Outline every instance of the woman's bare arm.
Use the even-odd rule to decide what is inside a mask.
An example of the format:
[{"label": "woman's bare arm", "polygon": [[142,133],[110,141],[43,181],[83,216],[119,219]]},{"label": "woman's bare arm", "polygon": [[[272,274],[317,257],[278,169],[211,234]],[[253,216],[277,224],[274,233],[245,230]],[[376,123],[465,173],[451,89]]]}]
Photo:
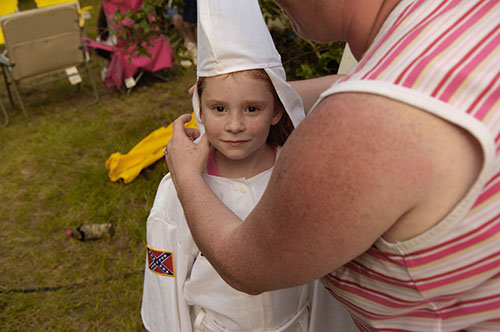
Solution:
[{"label": "woman's bare arm", "polygon": [[[183,131],[179,122],[175,127],[172,151],[167,158],[194,239],[200,249],[223,278],[234,287],[251,294],[298,285],[317,279],[361,254],[403,218],[415,211],[425,210],[421,205],[438,188],[448,188],[441,180],[447,176],[440,165],[446,156],[446,146],[455,144],[436,129],[450,125],[424,112],[376,96],[356,94],[340,94],[328,98],[316,108],[293,133],[283,148],[266,191],[257,206],[243,222],[221,203],[202,179],[203,159],[188,145],[190,138],[179,144]],[[471,157],[453,153],[461,161],[457,166]],[[183,161],[174,165],[172,159]]]},{"label": "woman's bare arm", "polygon": [[306,114],[308,114],[314,104],[317,100],[321,93],[327,89],[335,82],[345,75],[330,75],[328,76],[304,80],[294,81],[288,82],[299,95],[300,95],[303,102]]}]

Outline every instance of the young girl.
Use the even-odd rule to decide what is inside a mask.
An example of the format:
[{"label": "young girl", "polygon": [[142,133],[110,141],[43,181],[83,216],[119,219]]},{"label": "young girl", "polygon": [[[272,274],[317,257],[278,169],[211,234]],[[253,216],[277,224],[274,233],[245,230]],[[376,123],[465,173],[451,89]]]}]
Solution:
[{"label": "young girl", "polygon": [[[193,106],[200,131],[206,135],[213,148],[210,153],[204,178],[214,193],[240,218],[245,218],[259,201],[266,187],[281,146],[292,130],[304,117],[301,100],[286,82],[282,66],[262,17],[256,0],[235,1],[231,0],[200,0],[198,4],[199,12],[198,82],[193,98]],[[343,325],[338,331],[349,331],[352,325],[342,310],[318,283],[274,291],[252,296],[233,289],[217,273],[196,246],[191,236],[170,175],[168,173],[160,184],[154,204],[147,222],[147,257],[142,308],[144,326],[151,331],[189,332],[194,331],[280,331],[292,332],[318,331],[334,331],[336,325]],[[238,26],[238,34],[232,39],[228,27]],[[220,11],[227,11],[232,15],[222,15]]]}]

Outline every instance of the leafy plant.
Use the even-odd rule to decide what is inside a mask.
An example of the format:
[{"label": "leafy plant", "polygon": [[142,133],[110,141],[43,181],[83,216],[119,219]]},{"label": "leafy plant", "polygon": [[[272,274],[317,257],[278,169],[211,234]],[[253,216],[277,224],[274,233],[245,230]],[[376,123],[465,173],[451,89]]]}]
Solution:
[{"label": "leafy plant", "polygon": [[[269,27],[277,48],[282,56],[283,64],[289,79],[306,79],[336,73],[340,62],[344,46],[343,42],[333,42],[326,44],[319,44],[301,39],[294,33],[289,21],[274,0],[259,0],[264,18]],[[159,34],[164,35],[170,40],[176,54],[185,52],[183,43],[177,42],[180,38],[179,34],[166,17],[167,9],[173,6],[182,9],[183,0],[145,0],[141,11],[136,12],[117,13],[117,20],[129,22],[120,33],[124,39],[129,40],[131,45],[138,40],[142,42],[137,45],[136,51],[138,55],[148,55],[146,48],[147,42],[151,38]]]}]

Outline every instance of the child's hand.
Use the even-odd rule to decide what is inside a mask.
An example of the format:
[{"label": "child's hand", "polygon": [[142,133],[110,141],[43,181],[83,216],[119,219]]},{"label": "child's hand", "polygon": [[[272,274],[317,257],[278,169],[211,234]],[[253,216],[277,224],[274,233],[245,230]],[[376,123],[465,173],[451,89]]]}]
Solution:
[{"label": "child's hand", "polygon": [[193,141],[200,136],[199,131],[192,128],[185,128],[183,125],[191,120],[191,114],[183,114],[176,119],[173,123],[173,134],[165,150],[165,157],[176,188],[180,184],[181,186],[191,178],[198,175],[201,176],[206,168],[210,146],[205,135],[196,145]]}]

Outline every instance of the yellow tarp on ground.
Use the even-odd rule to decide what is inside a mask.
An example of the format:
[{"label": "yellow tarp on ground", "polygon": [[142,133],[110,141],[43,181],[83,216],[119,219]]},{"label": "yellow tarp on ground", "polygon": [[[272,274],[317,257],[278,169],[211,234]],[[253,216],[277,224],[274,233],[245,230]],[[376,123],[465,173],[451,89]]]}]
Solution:
[{"label": "yellow tarp on ground", "polygon": [[[121,178],[126,184],[134,180],[145,167],[147,167],[163,157],[163,149],[167,144],[172,135],[172,123],[169,126],[160,128],[154,131],[142,140],[127,153],[124,155],[118,152],[112,154],[105,163],[106,168],[110,170],[108,176],[113,183]],[[192,113],[192,120],[185,124],[185,128],[197,128],[194,113]]]}]

